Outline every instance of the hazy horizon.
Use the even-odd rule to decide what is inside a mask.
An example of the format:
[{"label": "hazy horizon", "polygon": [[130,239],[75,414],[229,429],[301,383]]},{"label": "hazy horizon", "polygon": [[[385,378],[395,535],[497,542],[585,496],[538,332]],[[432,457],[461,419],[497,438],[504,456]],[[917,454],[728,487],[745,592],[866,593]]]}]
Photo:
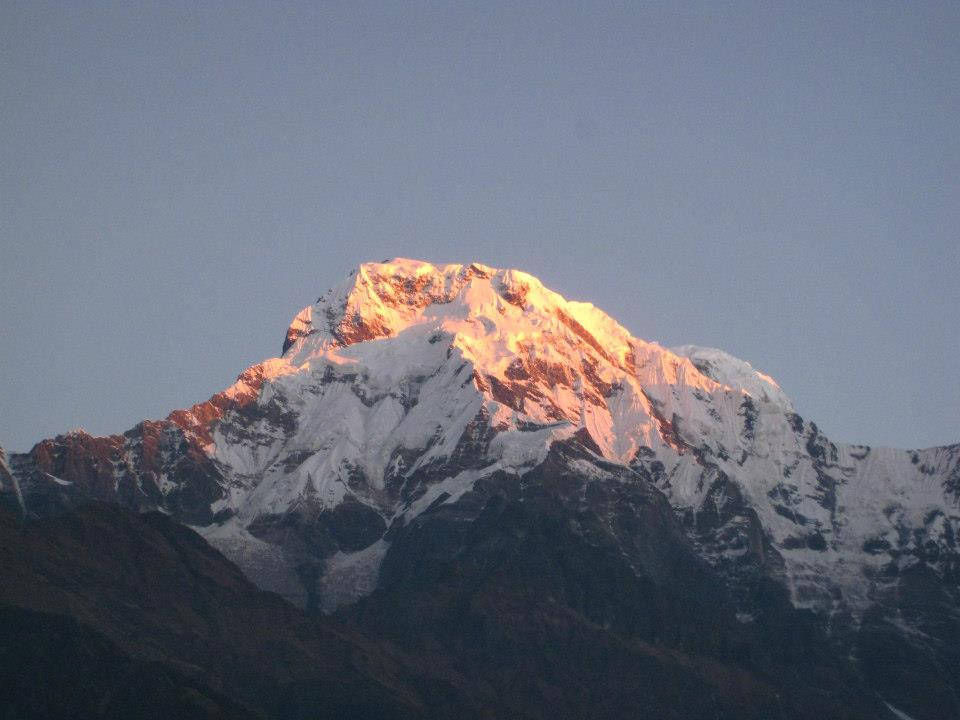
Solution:
[{"label": "hazy horizon", "polygon": [[278,354],[291,317],[360,263],[398,256],[523,269],[569,299],[593,302],[638,337],[670,347],[687,343],[722,348],[775,378],[802,413],[835,441],[916,448],[960,442],[960,387],[953,368],[960,345],[960,137],[960,5],[875,3],[809,6],[739,3],[649,7],[610,3],[450,7],[442,3],[309,3],[221,5],[101,3],[86,7],[7,2],[0,5],[0,331],[0,446],[15,451],[78,425],[95,434],[120,433],[136,423],[206,399],[255,362]]}]

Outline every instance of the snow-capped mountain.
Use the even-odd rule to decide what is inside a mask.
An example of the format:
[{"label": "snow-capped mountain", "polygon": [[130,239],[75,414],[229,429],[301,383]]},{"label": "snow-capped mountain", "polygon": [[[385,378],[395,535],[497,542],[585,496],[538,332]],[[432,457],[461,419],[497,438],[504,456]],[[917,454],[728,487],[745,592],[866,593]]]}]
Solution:
[{"label": "snow-capped mountain", "polygon": [[441,511],[469,523],[479,517],[484,500],[514,480],[521,496],[547,466],[576,476],[580,495],[565,498],[601,514],[605,530],[638,572],[645,561],[630,550],[637,534],[619,516],[628,500],[594,506],[590,487],[619,488],[638,483],[667,500],[691,548],[726,583],[739,623],[749,629],[763,611],[757,588],[768,583],[785,590],[793,607],[812,611],[831,627],[838,642],[884,655],[889,637],[912,646],[919,661],[941,668],[956,655],[945,639],[960,629],[957,536],[960,531],[960,445],[914,451],[835,444],[803,418],[774,380],[723,351],[689,345],[671,349],[637,338],[592,304],[566,300],[526,273],[479,265],[439,265],[400,259],[364,265],[293,318],[280,355],[247,369],[230,388],[163,421],[146,421],[124,434],[99,439],[77,432],[47,440],[8,461],[29,512],[41,513],[90,496],[144,509],[158,508],[196,529],[263,587],[329,610],[369,594],[383,581],[382,563],[405,532]]}]

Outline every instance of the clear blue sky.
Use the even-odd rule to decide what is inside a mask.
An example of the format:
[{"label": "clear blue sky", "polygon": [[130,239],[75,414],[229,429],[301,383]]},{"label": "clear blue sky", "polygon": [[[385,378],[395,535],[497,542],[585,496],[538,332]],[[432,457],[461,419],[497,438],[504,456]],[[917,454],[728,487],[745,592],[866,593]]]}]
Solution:
[{"label": "clear blue sky", "polygon": [[918,447],[960,441],[960,229],[960,3],[638,3],[270,2],[46,3],[0,1],[0,444],[16,450],[77,425],[96,433],[115,432],[210,396],[252,363],[277,354],[292,315],[362,261],[402,256],[523,268],[568,297],[592,301],[644,339],[722,347],[777,378],[802,412],[838,441]]}]

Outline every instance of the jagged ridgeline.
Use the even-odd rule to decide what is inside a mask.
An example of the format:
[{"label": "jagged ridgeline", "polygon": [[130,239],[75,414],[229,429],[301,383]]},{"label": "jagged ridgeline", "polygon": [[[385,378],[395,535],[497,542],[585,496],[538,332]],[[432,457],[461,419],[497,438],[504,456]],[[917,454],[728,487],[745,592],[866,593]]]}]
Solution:
[{"label": "jagged ridgeline", "polygon": [[[878,717],[888,703],[916,719],[959,716],[960,616],[957,537],[960,526],[960,445],[912,451],[836,444],[798,414],[775,380],[719,350],[688,346],[670,349],[637,338],[590,303],[568,301],[528,274],[478,265],[439,265],[399,259],[364,265],[296,315],[285,336],[282,355],[248,368],[233,385],[205,402],[107,438],[71,432],[9,457],[2,488],[9,503],[34,516],[56,514],[94,499],[163,513],[193,528],[263,589],[276,591],[298,606],[331,612],[408,648],[433,647],[442,658],[460,658],[505,704],[500,710],[536,717],[539,708],[588,708],[623,717],[644,695],[628,691],[640,665],[714,689],[684,717],[714,717],[718,707],[735,717],[822,716]],[[508,685],[518,667],[496,659],[535,656],[529,680]],[[632,704],[585,700],[589,688]]]}]

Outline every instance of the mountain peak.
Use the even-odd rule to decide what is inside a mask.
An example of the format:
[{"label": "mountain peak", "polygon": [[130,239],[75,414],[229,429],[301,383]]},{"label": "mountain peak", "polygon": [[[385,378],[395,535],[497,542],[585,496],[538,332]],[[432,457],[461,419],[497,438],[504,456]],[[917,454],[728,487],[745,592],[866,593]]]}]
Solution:
[{"label": "mountain peak", "polygon": [[537,277],[517,269],[499,269],[477,262],[466,264],[437,264],[405,258],[360,264],[344,281],[322,294],[313,305],[301,309],[288,327],[282,355],[295,366],[338,347],[342,348],[374,339],[392,337],[414,328],[450,334],[467,357],[475,362],[491,352],[514,360],[517,353],[548,353],[559,342],[566,345],[567,360],[581,355],[584,349],[618,370],[635,375],[638,356],[663,356],[669,383],[680,366],[694,385],[700,385],[695,376],[706,382],[705,390],[712,391],[716,385],[734,388],[757,398],[769,400],[792,412],[792,403],[772,378],[757,371],[748,363],[719,350],[690,345],[669,349],[633,337],[624,327],[591,303],[570,301],[545,286]]},{"label": "mountain peak", "polygon": [[[345,280],[298,313],[287,332],[282,361],[291,369],[336,367],[339,372],[361,372],[384,387],[397,383],[420,382],[446,362],[453,367],[460,363],[487,406],[491,421],[500,430],[533,424],[544,427],[563,423],[574,429],[587,427],[605,457],[626,462],[639,447],[655,443],[659,414],[672,405],[678,384],[702,394],[730,391],[770,402],[791,413],[792,404],[772,379],[754,371],[751,365],[723,353],[690,346],[673,351],[634,337],[614,319],[590,303],[570,301],[543,285],[535,276],[515,269],[499,269],[479,263],[439,265],[400,257],[386,262],[362,264]],[[446,392],[460,394],[453,384]]]},{"label": "mountain peak", "polygon": [[403,258],[377,263],[364,263],[350,273],[346,280],[321,295],[314,304],[300,311],[289,326],[283,350],[284,354],[301,338],[319,333],[320,340],[343,346],[366,340],[393,335],[420,319],[425,309],[431,306],[450,304],[459,299],[461,307],[469,311],[493,299],[488,292],[463,294],[477,281],[477,285],[487,286],[500,301],[523,308],[529,300],[544,306],[552,305],[562,298],[544,287],[535,276],[513,269],[501,270],[480,263],[436,265],[428,262]]}]

